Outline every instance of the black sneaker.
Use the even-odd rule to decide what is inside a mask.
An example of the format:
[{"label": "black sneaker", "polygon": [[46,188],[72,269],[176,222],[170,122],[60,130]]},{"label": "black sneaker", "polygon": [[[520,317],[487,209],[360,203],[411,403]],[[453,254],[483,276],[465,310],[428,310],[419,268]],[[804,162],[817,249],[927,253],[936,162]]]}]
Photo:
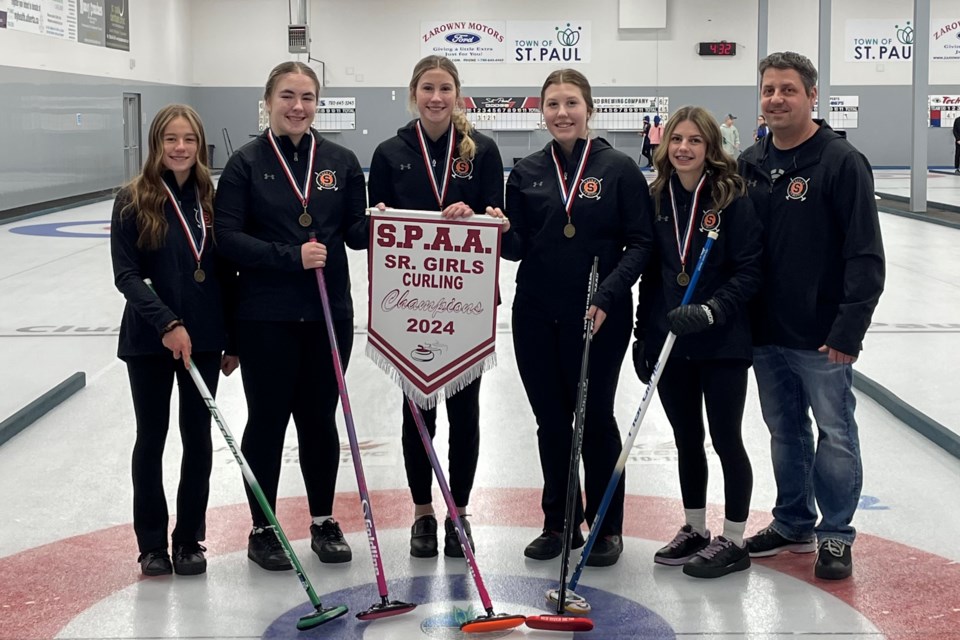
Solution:
[{"label": "black sneaker", "polygon": [[310,525],[311,539],[311,547],[322,563],[343,563],[351,561],[352,557],[351,549],[345,539],[338,523],[332,519],[327,519],[319,526],[314,524]]},{"label": "black sneaker", "polygon": [[416,519],[411,529],[410,550],[411,556],[419,558],[429,558],[438,556],[437,523],[435,515],[429,514],[420,517]]},{"label": "black sneaker", "polygon": [[[463,558],[464,554],[461,547],[458,534],[451,518],[447,517],[445,521],[445,538],[444,555],[448,557]],[[475,544],[472,536],[472,529],[466,515],[460,515],[460,519],[462,524],[471,549],[474,553],[476,550]]]},{"label": "black sneaker", "polygon": [[745,540],[746,546],[750,556],[754,558],[773,556],[786,551],[801,554],[815,552],[817,548],[815,540],[794,541],[786,538],[774,530],[772,526],[768,526]]},{"label": "black sneaker", "polygon": [[710,544],[711,536],[708,529],[705,536],[693,530],[691,525],[685,524],[680,529],[672,541],[657,551],[654,557],[654,562],[658,564],[673,566],[683,565],[700,551],[704,549]]},{"label": "black sneaker", "polygon": [[169,575],[173,571],[169,555],[166,549],[162,549],[139,554],[138,561],[140,563],[142,575],[151,576]]},{"label": "black sneaker", "polygon": [[248,539],[248,557],[261,567],[270,571],[292,570],[293,567],[272,527],[253,529]]},{"label": "black sneaker", "polygon": [[[557,557],[562,553],[563,539],[563,533],[559,531],[555,531],[544,529],[540,536],[527,545],[524,551],[524,556],[537,560],[549,560]],[[572,549],[578,549],[584,545],[584,540],[578,526],[573,532]]]},{"label": "black sneaker", "polygon": [[585,562],[585,566],[596,567],[605,567],[615,565],[623,551],[623,546],[622,535],[614,534],[600,537],[594,545],[589,556]]},{"label": "black sneaker", "polygon": [[820,579],[837,580],[849,578],[852,574],[852,554],[850,545],[835,539],[825,539],[820,543],[818,555],[815,567],[815,576]]},{"label": "black sneaker", "polygon": [[173,568],[178,575],[198,575],[206,572],[207,564],[204,554],[206,548],[198,543],[194,542],[186,544],[175,544],[173,548]]},{"label": "black sneaker", "polygon": [[746,547],[742,547],[722,536],[718,536],[712,540],[708,546],[701,550],[683,565],[683,573],[690,576],[700,578],[718,578],[733,572],[746,570],[751,564],[750,555]]}]

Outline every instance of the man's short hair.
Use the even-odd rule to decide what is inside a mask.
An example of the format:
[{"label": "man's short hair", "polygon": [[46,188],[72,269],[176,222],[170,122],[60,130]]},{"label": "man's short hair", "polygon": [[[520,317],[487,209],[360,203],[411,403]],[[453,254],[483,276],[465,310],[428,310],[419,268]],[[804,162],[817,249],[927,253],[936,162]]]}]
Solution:
[{"label": "man's short hair", "polygon": [[807,96],[817,84],[818,72],[808,57],[795,52],[788,51],[772,53],[760,61],[758,69],[761,80],[766,70],[770,68],[783,69],[792,69],[798,72],[803,83]]}]

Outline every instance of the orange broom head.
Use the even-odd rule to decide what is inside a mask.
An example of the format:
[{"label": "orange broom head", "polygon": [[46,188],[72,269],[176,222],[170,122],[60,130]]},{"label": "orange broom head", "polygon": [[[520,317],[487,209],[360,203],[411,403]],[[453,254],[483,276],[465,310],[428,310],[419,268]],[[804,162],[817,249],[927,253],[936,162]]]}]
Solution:
[{"label": "orange broom head", "polygon": [[526,618],[526,625],[531,628],[541,630],[573,632],[582,631],[589,631],[594,628],[594,624],[592,620],[584,617],[580,617],[557,615],[539,615],[537,616],[531,616]]},{"label": "orange broom head", "polygon": [[460,630],[466,633],[482,633],[512,629],[523,624],[526,619],[525,616],[519,615],[499,614],[497,615],[485,616],[474,619],[464,623],[460,626]]}]

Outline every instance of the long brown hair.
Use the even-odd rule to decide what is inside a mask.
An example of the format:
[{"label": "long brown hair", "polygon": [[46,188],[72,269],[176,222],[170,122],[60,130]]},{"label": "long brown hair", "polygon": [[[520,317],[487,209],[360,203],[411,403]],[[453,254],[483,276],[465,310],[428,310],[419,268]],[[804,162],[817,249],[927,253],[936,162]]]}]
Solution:
[{"label": "long brown hair", "polygon": [[128,185],[132,200],[121,212],[121,216],[127,216],[136,211],[136,222],[139,233],[137,244],[138,248],[154,250],[163,246],[168,229],[164,208],[168,197],[163,185],[162,175],[166,169],[163,163],[163,134],[167,126],[176,118],[185,118],[199,139],[196,161],[192,171],[199,192],[200,204],[208,224],[212,224],[214,187],[210,175],[204,131],[199,116],[192,107],[180,104],[171,104],[160,109],[152,121],[149,132],[149,148],[148,155],[141,172]]},{"label": "long brown hair", "polygon": [[415,65],[409,86],[410,111],[418,115],[416,104],[416,89],[421,78],[428,70],[439,69],[448,73],[453,79],[456,90],[456,103],[451,115],[453,124],[460,136],[458,147],[460,157],[472,161],[476,153],[476,142],[471,138],[472,127],[463,109],[463,102],[461,92],[461,83],[458,71],[453,62],[446,57],[435,55],[430,55],[423,58]]},{"label": "long brown hair", "polygon": [[698,128],[706,143],[704,170],[708,173],[713,207],[718,210],[726,208],[737,198],[746,194],[746,185],[743,179],[737,172],[736,162],[722,150],[722,139],[719,127],[710,113],[701,106],[684,106],[674,113],[667,122],[661,142],[654,156],[654,165],[658,174],[650,187],[657,213],[660,209],[660,196],[675,171],[669,159],[669,142],[678,124],[685,121],[690,121]]}]

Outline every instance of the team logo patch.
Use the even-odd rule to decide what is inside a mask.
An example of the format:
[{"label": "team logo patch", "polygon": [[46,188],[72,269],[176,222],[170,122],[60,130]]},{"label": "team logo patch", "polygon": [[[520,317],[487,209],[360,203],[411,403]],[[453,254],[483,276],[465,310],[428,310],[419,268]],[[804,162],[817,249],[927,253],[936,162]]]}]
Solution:
[{"label": "team logo patch", "polygon": [[716,211],[711,209],[703,211],[700,228],[701,232],[706,232],[715,231],[719,228],[721,220],[720,215],[720,211]]},{"label": "team logo patch", "polygon": [[787,189],[786,199],[791,200],[796,200],[805,201],[809,186],[808,185],[810,178],[795,177],[791,179]]},{"label": "team logo patch", "polygon": [[602,179],[601,179],[591,177],[582,179],[579,186],[579,197],[599,200],[602,188]]},{"label": "team logo patch", "polygon": [[335,171],[329,170],[323,170],[316,174],[316,181],[317,187],[323,190],[338,190]]},{"label": "team logo patch", "polygon": [[473,166],[473,162],[468,159],[458,157],[454,161],[452,167],[452,174],[454,178],[468,179],[472,179]]}]

